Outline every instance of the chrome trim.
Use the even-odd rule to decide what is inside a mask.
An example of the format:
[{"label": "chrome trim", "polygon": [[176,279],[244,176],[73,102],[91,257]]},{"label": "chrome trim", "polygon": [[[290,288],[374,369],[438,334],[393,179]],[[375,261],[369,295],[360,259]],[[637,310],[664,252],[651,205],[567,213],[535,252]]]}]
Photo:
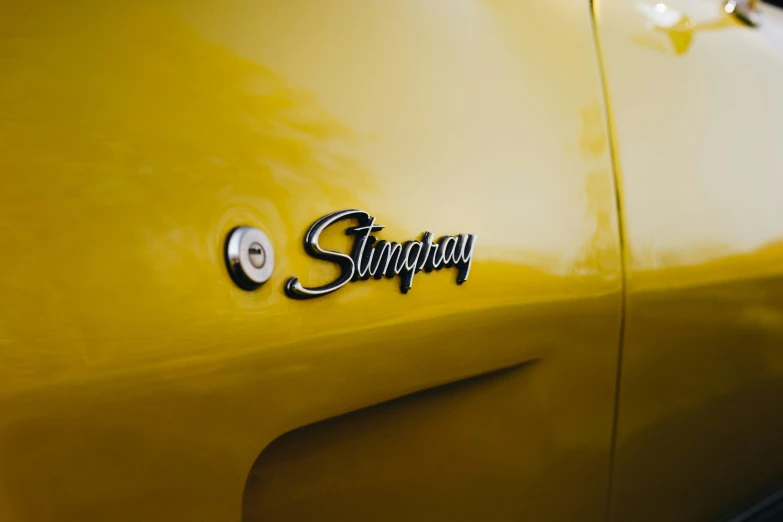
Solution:
[{"label": "chrome trim", "polygon": [[[452,267],[458,268],[457,284],[463,284],[467,279],[472,261],[472,255],[477,235],[463,234],[441,237],[438,243],[432,243],[432,233],[425,231],[420,240],[411,240],[401,243],[378,240],[372,233],[383,229],[383,225],[377,225],[374,217],[364,211],[352,209],[331,213],[315,222],[304,236],[304,248],[311,257],[335,263],[341,268],[341,275],[333,282],[314,288],[304,287],[297,277],[290,278],[285,285],[285,292],[290,298],[307,299],[322,296],[335,291],[349,283],[370,279],[392,278],[396,276],[400,277],[400,290],[404,295],[411,289],[414,275],[423,269],[427,272]],[[355,237],[351,255],[323,249],[319,243],[320,234],[331,225],[347,219],[358,220],[358,226],[346,229],[346,233]]]},{"label": "chrome trim", "polygon": [[727,0],[724,4],[724,11],[728,14],[735,16],[739,20],[749,26],[753,27],[757,27],[761,21],[762,16],[759,8],[759,4],[758,0]]},{"label": "chrome trim", "polygon": [[254,290],[271,278],[275,263],[274,250],[268,237],[261,231],[255,228],[246,226],[241,226],[232,230],[228,235],[225,247],[225,259],[229,274],[234,282],[241,288],[245,290]]}]

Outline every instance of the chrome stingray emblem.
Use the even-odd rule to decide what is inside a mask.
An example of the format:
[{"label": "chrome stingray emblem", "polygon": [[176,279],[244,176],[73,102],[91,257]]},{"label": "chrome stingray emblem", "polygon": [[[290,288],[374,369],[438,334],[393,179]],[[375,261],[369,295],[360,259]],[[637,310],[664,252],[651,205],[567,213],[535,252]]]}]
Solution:
[{"label": "chrome stingray emblem", "polygon": [[[430,232],[424,232],[420,240],[410,240],[401,244],[378,239],[372,234],[383,229],[369,213],[359,210],[343,210],[324,216],[311,226],[304,239],[305,250],[312,257],[337,264],[341,270],[340,276],[334,281],[322,286],[312,288],[304,287],[296,277],[289,278],[285,286],[285,292],[290,298],[303,299],[319,297],[335,291],[349,283],[372,278],[378,279],[400,276],[400,290],[404,295],[412,286],[414,275],[422,270],[427,272],[452,267],[457,268],[457,284],[461,284],[468,279],[476,237],[473,233],[453,236],[444,236],[434,243]],[[359,226],[346,229],[346,233],[355,237],[350,255],[323,249],[319,243],[320,234],[331,225],[350,219],[358,220]]]}]

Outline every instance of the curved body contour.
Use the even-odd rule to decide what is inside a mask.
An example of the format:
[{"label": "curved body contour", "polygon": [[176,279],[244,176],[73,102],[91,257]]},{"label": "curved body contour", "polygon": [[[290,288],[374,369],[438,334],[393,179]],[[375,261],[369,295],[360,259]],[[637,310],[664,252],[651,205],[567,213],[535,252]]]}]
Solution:
[{"label": "curved body contour", "polygon": [[777,487],[783,478],[783,427],[778,412],[783,404],[783,150],[780,144],[783,128],[783,13],[780,9],[762,4],[763,22],[758,28],[750,28],[721,12],[719,3],[696,0],[671,1],[656,12],[652,4],[599,0],[596,15],[614,126],[615,149],[622,185],[627,294],[612,501],[612,520],[715,520]]},{"label": "curved body contour", "polygon": [[[700,520],[735,509],[772,487],[783,469],[777,429],[766,416],[781,390],[779,257],[773,247],[781,238],[780,155],[750,138],[780,131],[781,100],[751,107],[739,121],[728,93],[754,85],[726,72],[725,52],[750,64],[770,90],[780,81],[780,21],[771,10],[766,30],[754,31],[721,17],[714,32],[694,33],[691,51],[681,52],[682,34],[651,25],[645,6],[609,0],[590,2],[444,1],[144,1],[122,6],[87,0],[44,2],[6,6],[0,22],[0,413],[0,521],[328,520],[639,520],[635,508],[655,519]],[[316,299],[295,300],[286,295],[285,282],[296,276],[304,293],[343,279],[356,236],[344,232],[363,223],[349,220],[323,228],[315,243],[324,252],[342,252],[345,265],[311,257],[302,241],[315,220],[342,209],[364,209],[386,227],[371,232],[380,241],[418,240],[427,229],[448,236],[475,234],[468,280],[457,286],[453,270],[420,271],[405,295],[399,278],[358,279]],[[247,292],[233,283],[222,256],[226,236],[239,225],[259,228],[274,246],[275,272],[260,288]],[[695,19],[708,2],[684,0],[668,8]],[[742,481],[735,489],[715,472],[720,465]],[[698,97],[704,76],[720,99]],[[741,436],[726,428],[737,422],[752,428]],[[741,148],[715,146],[734,138]],[[693,143],[708,128],[711,139]]]}]

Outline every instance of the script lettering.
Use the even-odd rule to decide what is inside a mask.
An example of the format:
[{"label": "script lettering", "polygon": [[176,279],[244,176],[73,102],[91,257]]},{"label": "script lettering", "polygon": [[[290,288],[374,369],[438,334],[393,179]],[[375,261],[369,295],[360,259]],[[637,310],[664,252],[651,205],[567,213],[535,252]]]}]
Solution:
[{"label": "script lettering", "polygon": [[[462,284],[467,280],[472,262],[476,238],[476,234],[459,234],[455,236],[442,236],[437,243],[432,240],[432,233],[424,231],[420,240],[409,240],[401,244],[379,239],[372,234],[383,229],[369,213],[358,210],[344,210],[327,215],[314,223],[305,235],[304,246],[307,253],[314,258],[334,263],[340,267],[340,275],[333,282],[314,288],[304,287],[296,277],[289,278],[285,287],[286,295],[298,299],[307,299],[326,295],[339,289],[349,282],[357,282],[372,278],[376,279],[400,277],[400,291],[405,294],[412,288],[414,276],[421,271],[429,272],[452,267],[457,267],[457,284]],[[355,236],[350,255],[324,249],[319,244],[320,235],[327,227],[349,219],[358,221],[358,226],[346,229],[346,234]]]}]

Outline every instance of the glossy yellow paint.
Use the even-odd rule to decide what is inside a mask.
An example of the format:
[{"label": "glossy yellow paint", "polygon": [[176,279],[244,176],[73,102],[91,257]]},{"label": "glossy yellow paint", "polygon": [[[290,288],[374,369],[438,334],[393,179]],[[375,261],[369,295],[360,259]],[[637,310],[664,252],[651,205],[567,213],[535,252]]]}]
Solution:
[{"label": "glossy yellow paint", "polygon": [[[614,124],[616,160],[621,173],[627,272],[627,301],[611,512],[611,520],[689,521],[713,520],[760,497],[783,479],[783,429],[779,413],[783,395],[783,154],[780,144],[783,116],[783,22],[781,11],[764,5],[764,24],[758,29],[747,28],[722,12],[720,2],[685,0],[658,2],[602,0],[596,3],[597,22]],[[673,27],[681,33],[679,40],[670,38]]]},{"label": "glossy yellow paint", "polygon": [[[617,218],[601,87],[587,1],[525,2],[510,0],[267,2],[202,0],[128,3],[47,1],[6,3],[0,24],[0,413],[0,521],[204,520],[307,519],[315,511],[319,520],[382,519],[474,519],[476,513],[544,520],[603,520],[606,499],[620,319],[621,273]],[[448,270],[416,277],[413,289],[403,297],[391,281],[355,283],[326,298],[300,303],[284,297],[282,284],[294,273],[310,284],[333,277],[333,267],[306,257],[301,238],[313,220],[331,211],[357,207],[372,212],[386,227],[381,237],[399,241],[422,232],[479,234],[470,280],[458,287]],[[278,261],[273,279],[254,293],[234,287],[223,264],[222,250],[227,231],[239,224],[256,225],[270,235]],[[342,417],[343,423],[310,424],[425,389],[504,368],[503,372]],[[345,245],[337,231],[326,241]]]}]

